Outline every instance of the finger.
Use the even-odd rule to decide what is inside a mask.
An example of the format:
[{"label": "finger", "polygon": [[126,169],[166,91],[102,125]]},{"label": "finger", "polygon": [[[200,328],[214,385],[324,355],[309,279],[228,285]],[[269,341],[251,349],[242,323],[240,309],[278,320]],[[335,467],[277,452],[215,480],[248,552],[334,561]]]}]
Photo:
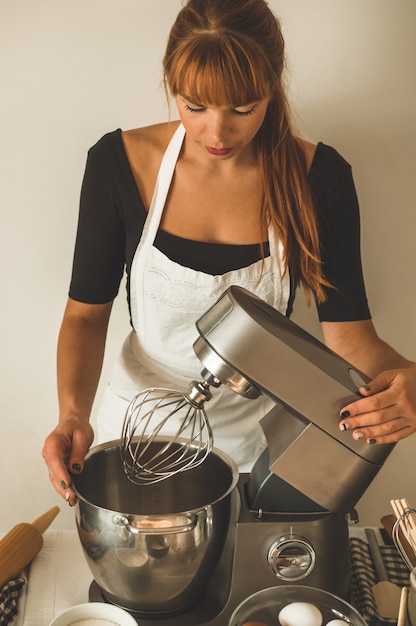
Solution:
[{"label": "finger", "polygon": [[69,466],[71,473],[75,474],[79,474],[83,471],[84,465],[84,459],[86,451],[84,452],[79,452],[76,450],[74,450],[69,460]]},{"label": "finger", "polygon": [[[353,402],[343,408],[340,413],[342,418],[361,414],[366,412],[375,411],[393,405],[396,399],[395,393],[392,389],[396,379],[396,372],[392,371],[385,371],[376,376],[372,381],[357,390],[363,398]],[[369,398],[373,398],[373,401],[369,401]],[[348,416],[343,414],[348,413]]]},{"label": "finger", "polygon": [[369,445],[378,444],[389,444],[396,443],[414,433],[415,429],[413,426],[408,424],[404,418],[397,418],[397,419],[383,424],[376,427],[364,428],[360,428],[353,432],[353,437],[356,439],[361,439],[365,438]]},{"label": "finger", "polygon": [[340,431],[351,430],[360,426],[365,426],[378,424],[395,419],[401,416],[398,405],[393,400],[387,393],[383,394],[380,393],[375,396],[360,400],[348,405],[341,410],[339,425]]},{"label": "finger", "polygon": [[62,498],[71,506],[75,505],[77,501],[77,497],[70,484],[70,480],[61,479],[57,478],[57,477],[51,469],[48,469],[48,475],[51,482],[55,489]]},{"label": "finger", "polygon": [[67,472],[59,466],[56,466],[59,468],[55,471],[48,467],[48,475],[51,482],[55,488],[61,496],[65,497],[65,492],[70,485],[71,480]]},{"label": "finger", "polygon": [[359,388],[359,393],[365,397],[371,396],[387,390],[393,385],[395,381],[397,376],[397,372],[393,370],[388,370],[382,372],[376,376],[373,380]]},{"label": "finger", "polygon": [[70,471],[75,474],[78,474],[82,472],[84,467],[84,462],[85,456],[88,450],[92,443],[93,439],[93,434],[92,432],[87,436],[81,433],[76,432],[73,437],[71,453],[68,465],[69,465]]},{"label": "finger", "polygon": [[48,470],[48,475],[51,482],[55,489],[61,497],[65,498],[65,492],[69,487],[71,483],[71,478],[64,463],[59,461],[59,457],[56,457],[47,464]]},{"label": "finger", "polygon": [[70,488],[66,491],[65,495],[65,499],[68,504],[68,505],[72,507],[76,505],[78,501],[78,499],[75,492]]},{"label": "finger", "polygon": [[[48,470],[48,475],[52,485],[57,492],[66,502],[75,503],[76,498],[75,494],[71,488],[71,478],[68,472],[66,464],[64,460],[65,456],[63,452],[62,442],[58,443],[51,438],[52,442],[50,441],[45,443],[42,453],[46,462]],[[53,455],[50,451],[51,449],[56,450]]]}]

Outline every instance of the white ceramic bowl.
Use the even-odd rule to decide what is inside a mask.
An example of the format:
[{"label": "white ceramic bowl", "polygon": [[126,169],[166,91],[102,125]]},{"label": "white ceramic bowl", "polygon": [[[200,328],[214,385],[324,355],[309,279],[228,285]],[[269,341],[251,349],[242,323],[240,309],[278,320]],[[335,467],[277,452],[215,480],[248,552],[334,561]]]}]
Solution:
[{"label": "white ceramic bowl", "polygon": [[[85,626],[90,626],[89,619],[91,622],[91,626],[138,626],[136,620],[126,611],[114,605],[100,602],[92,602],[90,603],[80,604],[69,608],[53,619],[49,626],[72,626],[85,619]],[[101,620],[99,622],[94,620]]]}]

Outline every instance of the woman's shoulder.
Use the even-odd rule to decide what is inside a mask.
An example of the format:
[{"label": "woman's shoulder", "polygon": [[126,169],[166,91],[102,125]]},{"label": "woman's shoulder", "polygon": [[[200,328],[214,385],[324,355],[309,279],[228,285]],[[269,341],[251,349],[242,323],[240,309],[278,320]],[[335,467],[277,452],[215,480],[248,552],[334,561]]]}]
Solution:
[{"label": "woman's shoulder", "polygon": [[124,146],[129,157],[139,158],[145,162],[149,159],[158,158],[163,155],[171,139],[179,124],[179,120],[172,122],[168,122],[122,131],[121,136]]},{"label": "woman's shoulder", "polygon": [[308,175],[308,181],[314,200],[320,208],[320,212],[327,215],[338,216],[343,212],[346,219],[350,221],[352,213],[355,213],[358,205],[356,192],[352,169],[351,165],[339,151],[333,147],[322,142],[318,142],[313,162]]},{"label": "woman's shoulder", "polygon": [[342,171],[346,172],[351,170],[351,165],[341,153],[334,147],[320,141],[317,145],[314,159],[312,165],[313,168],[317,170]]},{"label": "woman's shoulder", "polygon": [[130,130],[122,132],[121,137],[125,154],[134,177],[142,199],[145,206],[149,206],[156,182],[157,176],[163,156],[172,137],[179,125],[178,121],[158,124]]},{"label": "woman's shoulder", "polygon": [[335,190],[340,191],[349,190],[353,183],[351,165],[339,151],[333,147],[320,141],[316,145],[311,164],[308,173],[308,180],[316,192],[324,193],[322,192],[333,193]]},{"label": "woman's shoulder", "polygon": [[108,155],[115,155],[121,152],[126,152],[128,157],[134,157],[133,160],[140,158],[145,162],[156,155],[163,154],[171,138],[180,123],[175,121],[151,125],[143,127],[127,130],[117,129],[106,133],[87,151],[97,157]]},{"label": "woman's shoulder", "polygon": [[308,170],[312,175],[324,171],[335,171],[350,169],[350,165],[348,162],[335,148],[320,141],[313,143],[302,138],[298,138],[299,143],[305,154]]},{"label": "woman's shoulder", "polygon": [[153,144],[164,144],[168,142],[180,124],[179,120],[178,120],[154,124],[122,131],[123,138],[128,138],[137,141],[149,142]]}]

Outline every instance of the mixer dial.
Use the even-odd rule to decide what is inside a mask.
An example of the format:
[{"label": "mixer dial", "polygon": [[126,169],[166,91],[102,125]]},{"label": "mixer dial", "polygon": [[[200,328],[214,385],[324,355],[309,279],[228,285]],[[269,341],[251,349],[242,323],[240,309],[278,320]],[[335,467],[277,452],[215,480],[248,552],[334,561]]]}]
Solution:
[{"label": "mixer dial", "polygon": [[271,568],[275,575],[279,578],[286,581],[297,581],[306,577],[314,568],[316,557],[315,552],[310,542],[303,537],[299,535],[290,534],[276,539],[271,545],[268,552],[268,561]]}]

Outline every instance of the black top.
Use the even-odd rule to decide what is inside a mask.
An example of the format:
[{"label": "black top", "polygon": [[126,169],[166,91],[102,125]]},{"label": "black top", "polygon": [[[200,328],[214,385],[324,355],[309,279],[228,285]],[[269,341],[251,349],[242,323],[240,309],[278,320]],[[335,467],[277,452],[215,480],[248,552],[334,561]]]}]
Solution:
[{"label": "black top", "polygon": [[[75,300],[92,304],[107,303],[116,297],[125,268],[127,275],[127,293],[129,299],[129,282],[131,265],[142,231],[147,214],[141,198],[125,151],[120,129],[104,135],[89,151],[81,193],[78,227],[69,295]],[[327,289],[327,300],[318,306],[319,320],[324,321],[348,321],[370,319],[362,273],[360,250],[360,223],[358,203],[350,166],[336,150],[320,142],[317,147],[308,178],[319,219],[322,260],[325,275],[335,289]],[[261,259],[260,245],[233,245],[199,242],[177,237],[159,229],[154,245],[173,261],[197,271],[218,275],[247,266]]]}]

